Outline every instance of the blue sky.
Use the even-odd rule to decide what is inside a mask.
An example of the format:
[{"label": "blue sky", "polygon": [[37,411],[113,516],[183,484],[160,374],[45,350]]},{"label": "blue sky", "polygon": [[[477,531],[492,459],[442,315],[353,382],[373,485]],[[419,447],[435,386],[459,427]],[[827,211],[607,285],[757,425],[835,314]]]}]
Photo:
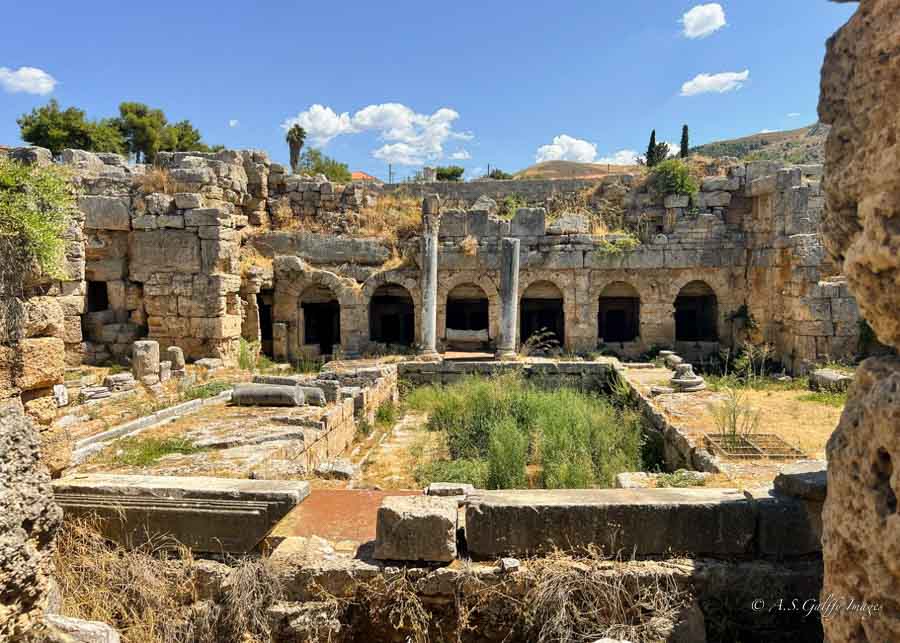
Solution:
[{"label": "blue sky", "polygon": [[85,109],[91,117],[114,116],[121,101],[141,101],[163,109],[171,121],[189,118],[211,143],[267,150],[276,161],[288,160],[283,126],[297,118],[329,155],[384,178],[390,161],[401,178],[423,164],[461,164],[472,174],[489,165],[514,172],[540,159],[604,160],[628,158],[628,150],[642,151],[653,127],[661,140],[678,142],[682,123],[689,123],[692,144],[768,130],[789,129],[814,122],[820,69],[826,38],[848,19],[856,5],[804,0],[744,0],[715,3],[657,0],[554,2],[241,2],[17,2],[6,0],[3,12],[7,28],[0,42],[0,144],[20,144],[15,118],[52,98]]}]

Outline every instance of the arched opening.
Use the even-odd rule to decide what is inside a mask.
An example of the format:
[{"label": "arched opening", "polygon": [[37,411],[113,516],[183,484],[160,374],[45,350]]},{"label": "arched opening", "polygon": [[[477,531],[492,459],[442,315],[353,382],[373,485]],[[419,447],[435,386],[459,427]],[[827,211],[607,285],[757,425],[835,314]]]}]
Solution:
[{"label": "arched opening", "polygon": [[686,284],[680,291],[675,301],[675,341],[717,341],[717,330],[718,320],[717,299],[713,290],[705,282],[697,280]]},{"label": "arched opening", "polygon": [[402,286],[395,284],[383,284],[376,289],[370,301],[369,310],[370,332],[370,341],[405,346],[412,346],[414,342],[415,330],[415,314],[413,300],[408,290]]},{"label": "arched opening", "polygon": [[477,350],[485,348],[489,340],[489,303],[485,291],[478,285],[471,283],[457,285],[448,293],[446,305],[446,331],[445,336],[448,349],[461,350]]},{"label": "arched opening", "polygon": [[565,339],[565,319],[562,293],[557,286],[548,281],[539,281],[530,285],[523,294],[520,303],[520,342],[525,343],[530,337],[539,336],[547,342],[557,342],[559,346],[563,346]]},{"label": "arched opening", "polygon": [[300,298],[300,305],[302,313],[302,324],[301,329],[304,346],[318,346],[319,355],[333,355],[334,346],[341,344],[340,317],[340,305],[332,291],[325,286],[315,285],[305,289]]},{"label": "arched opening", "polygon": [[608,343],[618,343],[636,341],[639,336],[640,299],[638,293],[631,285],[624,282],[613,282],[605,287],[599,298],[598,327],[598,336],[601,342]]},{"label": "arched opening", "polygon": [[257,296],[257,302],[259,318],[260,346],[261,353],[273,358],[273,327],[274,319],[273,315],[274,297],[274,290],[270,289],[262,289]]}]

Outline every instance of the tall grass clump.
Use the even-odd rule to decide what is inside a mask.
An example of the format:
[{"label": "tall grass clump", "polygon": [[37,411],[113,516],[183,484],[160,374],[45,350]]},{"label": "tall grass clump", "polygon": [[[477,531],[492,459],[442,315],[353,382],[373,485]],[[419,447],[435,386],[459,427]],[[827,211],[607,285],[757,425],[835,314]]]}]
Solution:
[{"label": "tall grass clump", "polygon": [[611,485],[617,472],[641,469],[642,428],[639,416],[628,408],[618,408],[602,397],[565,388],[550,390],[541,389],[512,374],[491,379],[472,377],[446,387],[424,387],[412,392],[406,399],[407,406],[430,413],[428,428],[444,435],[451,461],[487,462],[487,485],[492,488],[520,488],[528,485],[527,467],[534,466],[534,483],[543,488],[576,488]]}]

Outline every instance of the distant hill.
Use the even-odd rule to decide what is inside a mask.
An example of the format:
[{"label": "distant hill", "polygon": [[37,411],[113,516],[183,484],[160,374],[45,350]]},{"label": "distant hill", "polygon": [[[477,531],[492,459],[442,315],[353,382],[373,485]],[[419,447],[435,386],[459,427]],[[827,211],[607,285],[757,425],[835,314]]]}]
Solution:
[{"label": "distant hill", "polygon": [[632,172],[638,171],[640,166],[632,165],[613,165],[593,163],[585,163],[569,161],[546,161],[528,167],[516,173],[513,178],[520,179],[584,179],[601,178],[609,174]]},{"label": "distant hill", "polygon": [[736,157],[743,160],[775,160],[798,164],[824,163],[824,143],[830,126],[816,122],[812,125],[793,130],[759,133],[744,137],[713,142],[691,148],[692,154],[715,158],[726,156]]}]

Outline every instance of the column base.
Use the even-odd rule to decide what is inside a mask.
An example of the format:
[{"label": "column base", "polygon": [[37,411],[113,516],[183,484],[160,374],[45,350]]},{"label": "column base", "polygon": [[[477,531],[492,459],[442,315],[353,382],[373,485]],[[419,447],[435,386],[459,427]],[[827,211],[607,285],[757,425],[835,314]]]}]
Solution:
[{"label": "column base", "polygon": [[518,354],[515,350],[509,349],[499,349],[495,354],[495,360],[514,360],[518,358]]},{"label": "column base", "polygon": [[442,356],[437,351],[432,349],[433,350],[424,350],[420,352],[417,356],[417,360],[422,361],[442,361]]}]

